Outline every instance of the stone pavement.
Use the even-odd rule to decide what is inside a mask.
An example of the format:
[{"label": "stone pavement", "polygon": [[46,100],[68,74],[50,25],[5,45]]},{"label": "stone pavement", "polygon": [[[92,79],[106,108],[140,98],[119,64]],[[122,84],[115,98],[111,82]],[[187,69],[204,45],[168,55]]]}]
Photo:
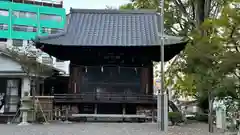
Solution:
[{"label": "stone pavement", "polygon": [[[77,123],[75,124],[60,124],[38,125],[23,126],[11,125],[0,125],[0,129],[1,135],[165,135],[167,134],[157,131],[157,124],[147,123],[93,123]],[[169,127],[169,130],[168,135],[210,135],[207,131],[207,124],[190,124],[190,125],[178,127]],[[219,133],[215,133],[212,135],[222,135],[224,134],[217,132]]]}]

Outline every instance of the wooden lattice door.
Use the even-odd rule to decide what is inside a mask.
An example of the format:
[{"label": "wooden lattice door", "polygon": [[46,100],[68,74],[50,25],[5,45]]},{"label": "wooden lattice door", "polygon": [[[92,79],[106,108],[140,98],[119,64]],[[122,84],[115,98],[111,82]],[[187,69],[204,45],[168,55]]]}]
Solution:
[{"label": "wooden lattice door", "polygon": [[7,85],[6,96],[4,112],[12,113],[17,112],[18,107],[20,99],[19,94],[19,88],[20,80],[14,79],[10,80],[7,80]]}]

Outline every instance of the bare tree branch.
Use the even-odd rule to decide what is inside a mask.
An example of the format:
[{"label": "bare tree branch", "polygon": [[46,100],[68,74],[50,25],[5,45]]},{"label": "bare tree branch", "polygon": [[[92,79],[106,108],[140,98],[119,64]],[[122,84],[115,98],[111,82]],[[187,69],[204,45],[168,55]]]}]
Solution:
[{"label": "bare tree branch", "polygon": [[196,19],[195,18],[195,9],[194,0],[191,0],[190,3],[191,3],[192,11],[192,20]]},{"label": "bare tree branch", "polygon": [[196,22],[190,18],[185,8],[185,7],[181,1],[182,0],[173,0],[173,1],[183,14],[194,27],[196,27]]},{"label": "bare tree branch", "polygon": [[211,6],[212,0],[205,0],[205,4],[203,5],[205,5],[204,10],[204,14],[205,18],[208,18],[210,13]]}]

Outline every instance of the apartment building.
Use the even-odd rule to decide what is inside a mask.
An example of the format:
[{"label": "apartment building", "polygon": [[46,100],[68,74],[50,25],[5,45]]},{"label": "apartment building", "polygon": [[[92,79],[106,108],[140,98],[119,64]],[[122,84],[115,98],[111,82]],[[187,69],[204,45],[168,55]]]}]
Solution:
[{"label": "apartment building", "polygon": [[[0,41],[1,47],[5,45],[8,46],[13,45],[19,47],[23,47],[27,45],[30,41],[36,37],[36,35],[45,35],[57,33],[63,31],[64,25],[65,25],[66,15],[65,9],[63,7],[63,0],[0,0]],[[43,54],[40,59],[47,64],[51,64],[62,69],[67,71],[68,65],[66,62],[58,61],[54,58],[50,58],[47,54]]]},{"label": "apartment building", "polygon": [[[27,45],[38,35],[45,35],[57,33],[63,31],[65,23],[66,17],[66,13],[63,7],[63,0],[0,0],[0,48],[6,48],[4,47],[15,46],[23,49]],[[24,93],[26,91],[30,92],[30,80],[26,76],[20,65],[5,54],[0,51],[0,113],[15,113],[19,105],[19,99]],[[56,61],[57,60],[48,56],[50,55],[44,54],[39,58],[42,63],[50,65],[55,66],[55,67],[59,65],[65,68],[67,67],[66,62]],[[32,51],[37,51],[34,47]]]}]

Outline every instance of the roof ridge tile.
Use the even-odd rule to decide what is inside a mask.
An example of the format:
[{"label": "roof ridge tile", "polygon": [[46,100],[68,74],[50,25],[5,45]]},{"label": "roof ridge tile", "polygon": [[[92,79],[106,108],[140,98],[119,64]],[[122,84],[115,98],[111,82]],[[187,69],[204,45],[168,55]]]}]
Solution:
[{"label": "roof ridge tile", "polygon": [[71,8],[70,11],[70,13],[92,13],[107,14],[155,14],[157,13],[156,10],[143,9],[139,10],[126,10],[110,9],[75,9]]}]

